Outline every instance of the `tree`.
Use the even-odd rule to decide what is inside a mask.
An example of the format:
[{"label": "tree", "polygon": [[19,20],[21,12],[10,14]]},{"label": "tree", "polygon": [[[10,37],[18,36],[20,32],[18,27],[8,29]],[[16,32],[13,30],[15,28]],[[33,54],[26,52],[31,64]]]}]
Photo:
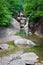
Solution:
[{"label": "tree", "polygon": [[10,24],[11,20],[12,19],[10,10],[8,8],[8,3],[4,0],[0,0],[0,26],[6,26],[7,25],[8,26]]},{"label": "tree", "polygon": [[7,26],[11,23],[12,19],[12,14],[20,12],[20,11],[22,8],[21,1],[19,0],[0,0],[0,26]]},{"label": "tree", "polygon": [[29,16],[29,28],[30,28],[32,33],[34,33],[42,22],[43,25],[43,22],[42,21],[38,21],[42,18],[43,18],[43,0],[25,0],[25,2],[23,6],[25,10],[24,13],[28,18]]},{"label": "tree", "polygon": [[10,4],[9,9],[12,13],[12,14],[19,13],[21,11],[22,7],[22,5],[21,0],[8,0],[6,1]]}]

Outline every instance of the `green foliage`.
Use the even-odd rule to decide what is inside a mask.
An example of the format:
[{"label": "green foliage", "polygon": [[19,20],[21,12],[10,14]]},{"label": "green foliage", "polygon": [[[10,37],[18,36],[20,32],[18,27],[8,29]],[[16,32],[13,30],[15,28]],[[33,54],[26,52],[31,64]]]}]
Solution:
[{"label": "green foliage", "polygon": [[[35,32],[37,28],[38,26],[39,28],[39,24],[43,22],[41,19],[43,19],[43,0],[25,0],[23,7],[25,9],[24,13],[29,19],[29,24],[30,22],[32,26],[33,27],[30,27],[33,33],[33,30]],[[40,23],[39,21],[40,19]],[[33,23],[31,23],[31,22],[32,22]]]},{"label": "green foliage", "polygon": [[7,26],[11,23],[12,19],[12,14],[20,12],[21,8],[22,10],[22,5],[20,0],[0,0],[0,26]]},{"label": "green foliage", "polygon": [[[24,13],[26,16],[30,16],[31,15],[31,18],[35,18],[40,16],[43,16],[43,0],[0,0],[0,26],[6,26],[6,25],[9,25],[12,19],[12,14],[20,12],[22,10],[23,7],[25,9],[25,12]],[[32,14],[32,15],[31,15]]]},{"label": "green foliage", "polygon": [[[31,15],[32,18],[40,17],[40,16],[43,17],[43,0],[25,0],[25,2],[23,6],[25,10],[24,14],[27,16],[30,16]],[[32,15],[31,15],[32,14]]]},{"label": "green foliage", "polygon": [[25,4],[23,6],[25,10],[25,15],[30,15],[32,13],[36,15],[37,16],[43,16],[43,0],[26,0]]},{"label": "green foliage", "polygon": [[21,34],[19,35],[26,34],[24,29],[22,29],[15,34],[18,35]]},{"label": "green foliage", "polygon": [[8,1],[10,5],[9,10],[12,12],[14,13],[12,14],[17,13],[21,10],[22,6],[21,1],[19,0],[7,0],[7,3]]},{"label": "green foliage", "polygon": [[8,7],[7,3],[8,4],[5,0],[1,1],[3,0],[0,0],[0,26],[5,26],[10,24],[11,18],[11,13],[8,8]]}]

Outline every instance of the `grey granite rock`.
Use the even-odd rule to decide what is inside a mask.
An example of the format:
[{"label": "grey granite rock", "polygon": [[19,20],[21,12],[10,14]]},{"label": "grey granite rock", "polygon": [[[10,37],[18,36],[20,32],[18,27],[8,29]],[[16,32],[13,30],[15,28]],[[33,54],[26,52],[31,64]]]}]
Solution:
[{"label": "grey granite rock", "polygon": [[9,45],[7,44],[0,44],[0,49],[3,50],[8,50]]}]

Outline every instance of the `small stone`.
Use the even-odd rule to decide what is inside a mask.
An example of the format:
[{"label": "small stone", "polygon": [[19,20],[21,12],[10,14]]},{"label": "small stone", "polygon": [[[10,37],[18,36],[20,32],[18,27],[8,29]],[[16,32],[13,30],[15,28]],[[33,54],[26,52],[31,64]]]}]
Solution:
[{"label": "small stone", "polygon": [[7,44],[0,44],[0,49],[3,50],[8,50],[9,45]]},{"label": "small stone", "polygon": [[32,35],[31,31],[30,33],[29,31],[29,35]]}]

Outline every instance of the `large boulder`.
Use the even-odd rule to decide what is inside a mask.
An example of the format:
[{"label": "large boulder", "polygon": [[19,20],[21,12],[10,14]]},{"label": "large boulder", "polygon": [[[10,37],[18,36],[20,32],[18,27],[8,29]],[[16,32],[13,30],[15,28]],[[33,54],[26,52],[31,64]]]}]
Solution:
[{"label": "large boulder", "polygon": [[28,52],[30,53],[25,53],[20,56],[22,60],[24,60],[26,64],[28,64],[32,65],[36,62],[38,62],[38,58],[40,58],[33,52]]},{"label": "large boulder", "polygon": [[9,45],[7,44],[0,44],[0,49],[3,50],[8,50]]},{"label": "large boulder", "polygon": [[21,38],[22,39],[17,39],[13,42],[16,44],[26,44],[26,40]]},{"label": "large boulder", "polygon": [[23,38],[19,38],[21,39],[16,39],[14,42],[15,44],[20,45],[26,45],[30,47],[32,47],[36,45],[35,43],[30,40]]}]

